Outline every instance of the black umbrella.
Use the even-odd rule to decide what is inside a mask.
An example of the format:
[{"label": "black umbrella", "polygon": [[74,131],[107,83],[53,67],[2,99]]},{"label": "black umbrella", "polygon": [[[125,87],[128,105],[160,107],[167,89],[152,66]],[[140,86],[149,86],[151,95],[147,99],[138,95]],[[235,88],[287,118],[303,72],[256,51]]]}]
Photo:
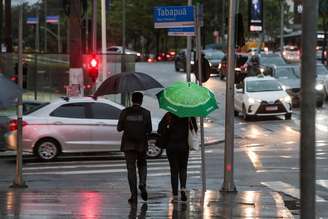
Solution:
[{"label": "black umbrella", "polygon": [[124,73],[116,74],[106,79],[99,87],[94,94],[95,97],[109,94],[130,93],[136,91],[146,90],[154,88],[161,88],[163,87],[160,83],[150,76],[144,73],[136,72],[126,72]]},{"label": "black umbrella", "polygon": [[18,96],[22,93],[21,89],[13,82],[1,74],[0,75],[0,108],[5,108],[13,105],[16,104],[16,100]]}]

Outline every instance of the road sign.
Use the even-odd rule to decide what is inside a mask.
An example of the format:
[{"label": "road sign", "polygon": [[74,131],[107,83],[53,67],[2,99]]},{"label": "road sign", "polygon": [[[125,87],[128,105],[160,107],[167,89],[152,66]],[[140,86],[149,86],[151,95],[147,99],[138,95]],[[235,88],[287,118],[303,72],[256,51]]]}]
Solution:
[{"label": "road sign", "polygon": [[195,27],[193,26],[191,27],[185,27],[173,28],[169,28],[168,31],[168,35],[171,36],[195,36]]},{"label": "road sign", "polygon": [[153,14],[155,24],[155,28],[166,28],[183,27],[187,27],[194,26],[194,7],[192,6],[157,6],[159,7],[154,7]]},{"label": "road sign", "polygon": [[46,23],[54,24],[58,24],[59,22],[59,16],[46,16]]},{"label": "road sign", "polygon": [[37,24],[38,22],[38,17],[27,17],[26,23],[29,24]]}]

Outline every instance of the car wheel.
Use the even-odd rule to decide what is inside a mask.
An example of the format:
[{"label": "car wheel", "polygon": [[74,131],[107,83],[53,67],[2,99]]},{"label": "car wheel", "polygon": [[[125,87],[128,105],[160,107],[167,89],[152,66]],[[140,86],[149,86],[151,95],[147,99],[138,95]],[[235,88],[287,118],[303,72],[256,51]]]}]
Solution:
[{"label": "car wheel", "polygon": [[55,159],[59,153],[60,152],[60,148],[59,144],[56,140],[49,138],[41,140],[38,142],[37,143],[34,152],[34,153],[37,157],[43,161],[50,161]]},{"label": "car wheel", "polygon": [[161,149],[158,145],[157,147],[157,139],[159,139],[155,136],[150,136],[147,141],[148,149],[146,153],[147,157],[150,158],[157,158],[161,156],[162,152],[162,147]]},{"label": "car wheel", "polygon": [[225,76],[221,73],[220,74],[220,79],[223,80],[224,80]]},{"label": "car wheel", "polygon": [[287,113],[286,115],[285,113],[285,120],[291,120],[292,116],[292,114],[291,113]]},{"label": "car wheel", "polygon": [[239,116],[239,112],[235,110],[234,111],[234,116],[237,116],[235,117]]},{"label": "car wheel", "polygon": [[243,105],[242,110],[242,116],[245,121],[247,121],[251,118],[250,117],[247,113],[246,110],[245,105]]}]

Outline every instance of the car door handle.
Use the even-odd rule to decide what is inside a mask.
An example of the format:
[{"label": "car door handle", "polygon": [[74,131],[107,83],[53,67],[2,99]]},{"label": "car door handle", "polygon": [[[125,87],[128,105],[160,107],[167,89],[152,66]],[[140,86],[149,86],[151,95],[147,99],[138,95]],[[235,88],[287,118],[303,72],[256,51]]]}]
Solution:
[{"label": "car door handle", "polygon": [[57,121],[53,123],[56,125],[62,125],[63,123],[64,122]]},{"label": "car door handle", "polygon": [[102,126],[104,126],[106,124],[102,122],[98,122],[97,125]]}]

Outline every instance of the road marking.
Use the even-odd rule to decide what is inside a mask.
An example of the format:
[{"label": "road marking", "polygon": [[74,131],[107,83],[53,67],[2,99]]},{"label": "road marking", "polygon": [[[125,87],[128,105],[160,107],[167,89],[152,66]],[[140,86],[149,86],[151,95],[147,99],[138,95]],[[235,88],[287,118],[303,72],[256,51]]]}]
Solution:
[{"label": "road marking", "polygon": [[[119,169],[112,169],[92,170],[64,171],[45,172],[25,172],[22,174],[27,175],[70,175],[89,174],[95,174],[110,173],[114,173],[127,172],[126,168],[121,168]],[[147,171],[153,171],[166,170],[170,170],[170,167],[168,166],[166,167],[153,167],[147,168]],[[190,165],[189,167],[188,165],[188,170],[191,169],[198,169],[202,166],[198,165]]]},{"label": "road marking", "polygon": [[[36,166],[30,167],[24,167],[23,170],[42,170],[61,169],[66,169],[85,168],[89,168],[108,167],[124,167],[127,165],[124,163],[118,163],[114,164],[87,164],[63,166],[44,166],[34,167]],[[163,161],[165,162],[154,162],[146,164],[149,166],[156,165],[169,165],[168,161]],[[199,160],[191,160],[193,161],[188,161],[188,164],[199,164],[202,162]]]},{"label": "road marking", "polygon": [[321,186],[327,189],[328,189],[328,180],[316,180],[316,183]]},{"label": "road marking", "polygon": [[[290,184],[280,181],[272,181],[270,182],[261,182],[261,184],[275,191],[282,192],[295,198],[300,199],[300,189],[297,188]],[[321,197],[317,195],[316,196],[316,201],[319,202],[327,202],[326,200]]]},{"label": "road marking", "polygon": [[324,125],[318,124],[316,124],[316,128],[320,131],[324,132],[328,132],[328,127]]},{"label": "road marking", "polygon": [[[151,177],[162,176],[170,176],[171,174],[170,172],[167,172],[163,173],[152,173],[148,174],[147,172],[147,177]],[[200,174],[200,171],[188,171],[187,174],[190,175]]]}]

